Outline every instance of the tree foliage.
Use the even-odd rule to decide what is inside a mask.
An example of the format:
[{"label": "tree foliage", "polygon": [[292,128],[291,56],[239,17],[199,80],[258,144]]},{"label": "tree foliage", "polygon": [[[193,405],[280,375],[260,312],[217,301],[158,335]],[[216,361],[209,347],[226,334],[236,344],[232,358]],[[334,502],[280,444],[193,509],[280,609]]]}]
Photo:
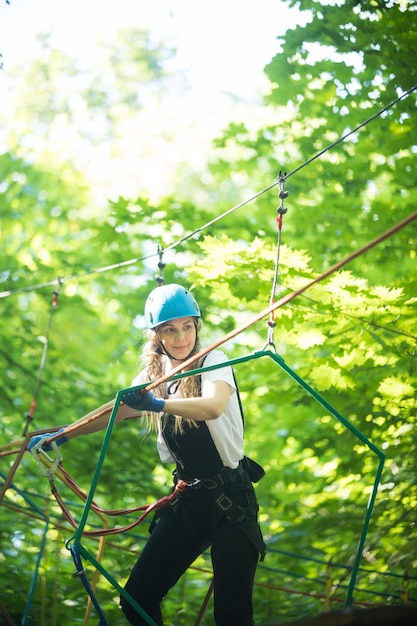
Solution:
[{"label": "tree foliage", "polygon": [[[70,423],[130,384],[138,366],[144,300],[158,272],[158,244],[164,249],[164,279],[190,284],[202,308],[206,346],[242,324],[249,327],[223,347],[231,358],[263,351],[270,329],[265,320],[250,323],[271,300],[290,293],[415,211],[416,185],[412,175],[416,166],[415,93],[403,99],[288,178],[276,291],[271,295],[277,263],[277,186],[212,224],[212,220],[249,197],[250,190],[268,188],[280,170],[290,173],[414,86],[416,2],[321,3],[306,0],[295,4],[309,19],[285,33],[281,50],[265,69],[272,86],[264,104],[265,125],[237,119],[216,138],[204,184],[191,169],[184,171],[169,195],[156,201],[144,196],[114,198],[98,208],[84,163],[49,145],[46,129],[72,130],[78,146],[119,140],[122,119],[135,121],[146,104],[141,96],[180,85],[164,68],[172,51],[153,46],[148,34],[130,31],[108,55],[103,82],[92,71],[86,89],[77,92],[77,108],[68,96],[69,84],[79,71],[74,61],[52,51],[17,80],[19,94],[32,92],[32,99],[23,98],[9,135],[10,150],[0,156],[1,260],[2,319],[1,339],[2,381],[0,442],[5,445],[21,437],[36,389],[40,382],[31,428],[44,428]],[[416,221],[275,312],[274,346],[304,387],[267,356],[241,362],[236,368],[244,407],[248,453],[264,465],[267,475],[257,487],[262,525],[269,548],[266,562],[259,567],[255,595],[256,624],[318,613],[324,606],[313,594],[323,593],[330,575],[338,601],[344,598],[377,469],[377,457],[366,444],[366,439],[387,455],[367,537],[354,601],[398,602],[405,570],[411,581],[411,597],[416,598],[416,360]],[[87,595],[71,574],[73,569],[65,543],[72,534],[31,456],[25,455],[1,506],[1,579],[11,581],[0,600],[17,621],[22,618],[43,533],[47,538],[48,551],[42,554],[29,624],[82,624]],[[124,423],[114,430],[97,488],[97,499],[105,508],[121,508],[152,501],[168,492],[169,470],[159,466],[153,441],[138,423]],[[174,624],[189,624],[195,619],[210,581],[210,564],[205,554],[182,579],[175,593],[166,599],[165,613]],[[89,489],[103,440],[103,434],[73,440],[63,448],[64,465],[85,491]],[[145,528],[106,541],[102,565],[122,585],[147,532]],[[109,619],[118,620],[117,591],[101,576],[98,597]],[[68,486],[59,482],[59,489],[79,520],[82,507]],[[350,431],[307,391],[309,386],[354,427]],[[1,473],[5,479],[12,465],[11,456],[3,456]],[[145,89],[126,90],[133,76]],[[95,116],[101,120],[96,132],[88,127]],[[86,538],[87,548],[95,553],[98,543]],[[82,109],[87,113],[80,121],[73,115]],[[88,522],[93,527],[103,522],[95,518]]]}]

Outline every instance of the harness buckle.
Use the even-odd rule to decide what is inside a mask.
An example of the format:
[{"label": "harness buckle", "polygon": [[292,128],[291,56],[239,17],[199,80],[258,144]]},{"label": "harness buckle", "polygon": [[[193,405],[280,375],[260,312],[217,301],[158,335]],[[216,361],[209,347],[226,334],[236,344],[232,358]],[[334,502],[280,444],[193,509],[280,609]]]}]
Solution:
[{"label": "harness buckle", "polygon": [[232,501],[226,494],[222,493],[216,500],[217,505],[224,511],[226,512],[227,511],[233,506],[233,502]]},{"label": "harness buckle", "polygon": [[201,479],[195,478],[190,481],[186,481],[187,485],[187,486],[191,487],[195,487],[197,485],[201,482]]},{"label": "harness buckle", "polygon": [[204,487],[208,489],[209,490],[215,489],[218,487],[218,483],[214,480],[210,478],[200,481],[203,483]]}]

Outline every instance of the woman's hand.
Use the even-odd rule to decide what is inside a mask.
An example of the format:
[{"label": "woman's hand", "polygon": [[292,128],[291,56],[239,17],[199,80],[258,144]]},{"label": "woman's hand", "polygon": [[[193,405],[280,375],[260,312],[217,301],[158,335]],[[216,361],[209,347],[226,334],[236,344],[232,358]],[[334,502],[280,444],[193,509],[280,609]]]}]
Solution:
[{"label": "woman's hand", "polygon": [[145,412],[160,412],[164,410],[165,400],[156,397],[149,391],[142,393],[137,390],[124,393],[122,396],[123,403],[138,411]]}]

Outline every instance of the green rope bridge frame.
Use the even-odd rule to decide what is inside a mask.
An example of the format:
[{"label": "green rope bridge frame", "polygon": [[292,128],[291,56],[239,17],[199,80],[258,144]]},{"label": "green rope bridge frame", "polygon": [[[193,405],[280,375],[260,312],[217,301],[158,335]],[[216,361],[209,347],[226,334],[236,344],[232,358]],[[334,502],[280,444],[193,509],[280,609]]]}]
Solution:
[{"label": "green rope bridge frame", "polygon": [[[292,369],[285,362],[283,358],[271,350],[264,349],[245,356],[236,358],[220,364],[200,368],[171,376],[168,380],[172,381],[204,372],[229,366],[233,367],[241,363],[265,357],[271,358],[281,369],[340,422],[378,457],[378,466],[368,503],[352,569],[350,580],[345,601],[345,608],[353,605],[353,594],[366,537],[385,461],[385,454],[333,407],[315,390]],[[149,382],[143,384],[118,391],[106,431],[103,443],[90,489],[78,527],[72,539],[75,547],[84,558],[88,559],[115,588],[123,595],[151,626],[156,626],[155,622],[148,616],[144,616],[144,611],[114,579],[86,548],[82,544],[83,533],[99,479],[100,474],[112,433],[117,413],[123,394],[129,390],[141,390],[148,386]]]}]

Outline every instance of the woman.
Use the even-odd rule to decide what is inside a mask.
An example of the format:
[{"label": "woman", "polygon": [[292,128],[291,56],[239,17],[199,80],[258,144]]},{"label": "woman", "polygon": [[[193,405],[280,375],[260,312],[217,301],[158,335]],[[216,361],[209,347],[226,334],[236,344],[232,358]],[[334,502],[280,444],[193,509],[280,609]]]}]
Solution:
[{"label": "woman", "polygon": [[[158,625],[163,625],[160,603],[180,577],[200,554],[210,547],[214,576],[214,618],[217,626],[253,626],[252,590],[259,553],[263,559],[265,548],[257,521],[258,506],[243,454],[243,422],[235,379],[230,365],[159,385],[151,392],[130,391],[123,395],[123,404],[118,411],[117,422],[132,415],[132,410],[146,416],[157,431],[157,446],[162,463],[175,463],[174,481],[183,479],[190,485],[174,503],[158,511],[151,525],[151,534],[126,583],[125,590]],[[155,288],[146,300],[145,313],[148,341],[144,349],[145,369],[133,382],[132,386],[160,378],[199,351],[200,310],[192,294],[181,285],[171,284]],[[122,595],[121,607],[130,624],[136,626],[147,624],[126,598]],[[204,360],[204,367],[227,362],[224,352],[216,350],[208,353]],[[76,435],[103,429],[108,421],[107,416],[79,430]]]}]

